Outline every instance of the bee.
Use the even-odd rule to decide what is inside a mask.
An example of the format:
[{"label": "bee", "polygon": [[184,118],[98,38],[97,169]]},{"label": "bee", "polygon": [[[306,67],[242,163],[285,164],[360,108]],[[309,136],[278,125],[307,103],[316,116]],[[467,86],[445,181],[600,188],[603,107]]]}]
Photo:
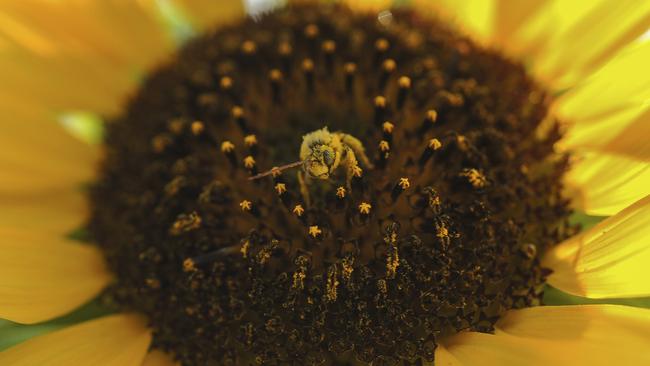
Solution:
[{"label": "bee", "polygon": [[268,171],[249,178],[249,180],[258,179],[286,169],[301,166],[302,168],[297,174],[301,193],[307,205],[309,205],[309,186],[313,180],[328,180],[341,169],[345,171],[347,189],[351,191],[351,181],[355,175],[360,176],[362,171],[359,162],[367,169],[372,169],[373,165],[368,158],[363,145],[360,140],[348,134],[339,131],[335,132],[330,132],[327,127],[303,135],[299,154],[300,160],[283,166],[274,168]]}]

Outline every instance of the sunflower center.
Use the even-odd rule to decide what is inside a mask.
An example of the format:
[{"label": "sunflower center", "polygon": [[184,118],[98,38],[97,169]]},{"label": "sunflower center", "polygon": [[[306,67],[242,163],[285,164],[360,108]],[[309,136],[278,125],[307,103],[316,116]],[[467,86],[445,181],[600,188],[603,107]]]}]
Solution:
[{"label": "sunflower center", "polygon": [[107,152],[99,181],[92,187],[91,235],[102,248],[117,280],[105,295],[120,308],[147,314],[154,332],[154,346],[172,352],[184,365],[285,364],[307,365],[369,363],[375,365],[432,362],[438,339],[463,330],[489,332],[505,310],[538,305],[547,273],[538,260],[548,247],[566,237],[569,210],[559,191],[567,160],[552,151],[559,136],[555,123],[547,121],[547,95],[517,65],[409,9],[395,10],[390,17],[357,14],[339,5],[290,7],[209,33],[187,44],[172,61],[152,73],[122,114],[108,125]]}]

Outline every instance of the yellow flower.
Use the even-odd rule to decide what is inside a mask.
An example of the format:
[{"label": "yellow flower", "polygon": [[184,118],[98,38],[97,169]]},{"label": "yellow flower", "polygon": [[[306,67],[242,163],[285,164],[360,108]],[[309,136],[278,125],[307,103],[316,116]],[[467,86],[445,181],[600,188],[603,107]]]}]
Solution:
[{"label": "yellow flower", "polygon": [[[119,114],[125,95],[133,94],[139,77],[174,51],[176,34],[163,24],[175,19],[166,15],[173,9],[183,12],[198,31],[219,23],[238,21],[244,14],[244,7],[237,2],[216,6],[209,0],[82,1],[16,0],[0,4],[0,111],[3,117],[0,144],[0,318],[31,325],[66,314],[98,295],[113,279],[101,252],[94,246],[81,245],[66,236],[86,219],[89,210],[80,185],[93,180],[100,153],[96,145],[83,143],[61,127],[61,117],[82,111],[111,116]],[[527,2],[503,0],[485,1],[413,0],[419,12],[450,19],[479,42],[525,62],[535,76],[557,95],[551,106],[553,116],[566,122],[567,133],[557,147],[572,154],[574,161],[564,181],[573,207],[593,215],[612,216],[593,228],[550,248],[541,262],[553,271],[546,282],[568,293],[591,298],[624,298],[650,296],[650,194],[650,74],[646,67],[650,59],[650,2],[574,2],[554,0]],[[611,305],[583,305],[579,306],[541,306],[509,311],[497,321],[494,334],[464,331],[440,340],[436,352],[436,365],[650,364],[650,310]],[[0,353],[1,365],[164,365],[174,363],[159,350],[149,351],[153,336],[142,318],[133,314],[116,314],[95,319],[29,340]],[[350,1],[351,5],[379,11],[389,7],[389,1]],[[63,126],[89,140],[88,129],[80,128],[78,120],[62,119]],[[379,214],[380,205],[365,203],[369,216]],[[353,266],[344,261],[342,282],[350,276]],[[400,268],[393,236],[394,271]],[[443,222],[445,240],[456,240]],[[381,12],[379,22],[389,21],[390,12]],[[296,206],[302,219],[309,212],[300,205]],[[380,280],[380,293],[387,292],[387,281]],[[331,272],[336,297],[337,272]],[[491,182],[481,175],[480,189]],[[153,143],[164,151],[165,139]],[[306,271],[296,272],[304,281]],[[271,251],[261,253],[269,260]],[[444,122],[439,115],[435,124]]]}]

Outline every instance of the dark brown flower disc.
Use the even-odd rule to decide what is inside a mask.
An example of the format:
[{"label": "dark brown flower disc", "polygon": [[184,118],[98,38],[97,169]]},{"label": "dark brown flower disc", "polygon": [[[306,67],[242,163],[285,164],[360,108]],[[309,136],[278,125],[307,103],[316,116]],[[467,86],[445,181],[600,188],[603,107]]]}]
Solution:
[{"label": "dark brown flower disc", "polygon": [[[188,43],[173,59],[150,74],[119,117],[107,124],[106,158],[91,192],[92,216],[89,226],[92,237],[103,250],[117,280],[104,296],[122,310],[145,313],[154,332],[154,346],[173,353],[184,365],[338,365],[359,362],[377,365],[410,365],[433,360],[438,339],[463,330],[489,332],[505,310],[539,305],[547,273],[539,262],[548,247],[569,235],[567,202],[559,195],[567,158],[555,153],[552,146],[560,137],[556,124],[547,117],[549,97],[526,73],[523,67],[408,9],[393,9],[391,21],[379,23],[375,14],[357,14],[340,5],[293,6],[211,32]],[[309,203],[299,188],[296,167],[255,181],[247,178],[297,160],[303,135],[324,127],[359,138],[374,167],[355,171],[348,186],[345,173],[308,184]]]}]

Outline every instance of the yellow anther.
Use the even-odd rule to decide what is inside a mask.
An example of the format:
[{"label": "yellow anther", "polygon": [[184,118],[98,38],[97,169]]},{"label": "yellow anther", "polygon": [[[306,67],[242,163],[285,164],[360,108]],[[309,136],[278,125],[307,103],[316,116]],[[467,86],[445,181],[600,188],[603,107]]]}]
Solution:
[{"label": "yellow anther", "polygon": [[469,148],[469,144],[466,137],[462,135],[458,135],[456,139],[457,144],[460,150],[461,149],[463,151],[467,151]]},{"label": "yellow anther", "polygon": [[396,68],[397,66],[396,62],[392,59],[387,59],[382,63],[382,67],[385,72],[393,72]]},{"label": "yellow anther", "polygon": [[340,186],[341,187],[337,187],[336,192],[336,196],[340,198],[344,198],[346,195],[346,189],[344,187]]},{"label": "yellow anther", "polygon": [[303,207],[299,204],[295,206],[292,211],[296,216],[301,217],[304,213],[305,211]]},{"label": "yellow anther", "polygon": [[461,171],[460,175],[466,177],[470,183],[475,188],[481,188],[485,186],[487,182],[486,178],[482,173],[477,170],[473,168],[471,169],[465,169],[462,173]]},{"label": "yellow anther", "polygon": [[381,108],[385,108],[386,106],[386,98],[382,96],[376,96],[374,100],[374,103],[375,107]]},{"label": "yellow anther", "polygon": [[286,192],[286,185],[283,183],[277,183],[274,187],[279,196]]},{"label": "yellow anther", "polygon": [[363,171],[360,167],[356,166],[352,168],[353,172],[353,176],[360,178],[362,176],[363,172]]},{"label": "yellow anther", "polygon": [[389,151],[390,150],[390,146],[388,142],[389,141],[382,140],[381,142],[380,140],[379,147],[380,151],[385,152]]},{"label": "yellow anther", "polygon": [[254,168],[256,163],[254,158],[253,157],[249,155],[250,156],[246,156],[243,161],[244,163],[245,168],[250,169]]},{"label": "yellow anther", "polygon": [[271,174],[274,179],[282,174],[282,171],[276,166],[271,168]]},{"label": "yellow anther", "polygon": [[394,130],[394,126],[391,122],[387,121],[382,124],[383,133],[384,132],[388,134],[392,134],[393,130]]},{"label": "yellow anther", "polygon": [[310,24],[305,27],[304,33],[307,38],[315,38],[319,33],[319,29],[317,25],[313,24]]},{"label": "yellow anther", "polygon": [[434,123],[436,122],[438,115],[436,110],[428,110],[426,113],[426,118],[429,122]]},{"label": "yellow anther", "polygon": [[353,263],[354,265],[354,260],[353,256],[348,258],[344,258],[341,263],[342,265],[342,275],[343,279],[347,281],[351,279],[351,276],[354,270]]},{"label": "yellow anther", "polygon": [[436,138],[434,138],[429,140],[428,147],[433,150],[437,150],[441,148],[442,147],[442,143]]},{"label": "yellow anther", "polygon": [[283,42],[278,46],[278,50],[279,54],[286,56],[292,53],[292,46],[287,42]]},{"label": "yellow anther", "polygon": [[352,74],[356,72],[357,66],[355,63],[349,62],[344,64],[344,72],[347,74]]},{"label": "yellow anther", "polygon": [[408,189],[410,186],[410,182],[408,178],[404,177],[403,177],[401,178],[400,179],[398,185],[404,190]]},{"label": "yellow anther", "polygon": [[283,76],[281,71],[277,69],[273,69],[269,71],[269,79],[276,82],[282,80],[282,78]]},{"label": "yellow anther", "polygon": [[159,153],[163,152],[167,146],[171,145],[171,141],[167,136],[159,135],[154,137],[151,141],[151,145],[154,152]]},{"label": "yellow anther", "polygon": [[302,69],[307,72],[310,72],[314,70],[314,63],[312,59],[310,58],[305,58],[302,62]]},{"label": "yellow anther", "polygon": [[193,121],[191,125],[191,130],[193,134],[197,136],[199,135],[203,132],[205,128],[204,124],[200,121]]},{"label": "yellow anther", "polygon": [[250,242],[247,240],[245,240],[242,244],[241,248],[240,249],[240,253],[242,254],[243,258],[247,258],[248,256],[249,251],[250,247]]},{"label": "yellow anther", "polygon": [[183,261],[183,270],[186,272],[193,272],[197,270],[195,262],[190,258],[188,258]]},{"label": "yellow anther", "polygon": [[358,207],[360,213],[365,215],[369,214],[372,207],[369,203],[365,202],[362,202]]},{"label": "yellow anther", "polygon": [[445,238],[449,237],[449,233],[447,227],[443,225],[441,225],[437,227],[437,232],[436,236],[440,238]]},{"label": "yellow anther", "polygon": [[175,222],[174,222],[169,231],[173,235],[179,235],[185,232],[191,231],[197,229],[201,226],[202,220],[200,216],[195,212],[188,214],[183,214],[179,215]]},{"label": "yellow anther", "polygon": [[388,49],[390,45],[389,41],[383,38],[380,38],[376,40],[375,45],[376,50],[381,51],[379,52],[384,52]]},{"label": "yellow anther", "polygon": [[409,89],[411,86],[411,80],[410,78],[406,76],[403,76],[398,79],[398,84],[400,88],[405,89]]},{"label": "yellow anther", "polygon": [[252,202],[247,200],[244,200],[240,202],[239,205],[242,211],[250,211],[252,208]]},{"label": "yellow anther", "polygon": [[256,136],[257,135],[252,134],[250,135],[245,136],[244,141],[245,145],[249,147],[251,147],[257,144],[258,142]]},{"label": "yellow anther", "polygon": [[224,153],[229,153],[235,150],[235,145],[229,141],[225,140],[227,141],[222,142],[221,147],[221,151]]},{"label": "yellow anther", "polygon": [[322,47],[323,51],[327,53],[333,53],[336,49],[336,43],[332,40],[327,40],[323,42]]},{"label": "yellow anther", "polygon": [[315,238],[321,234],[322,234],[322,230],[317,226],[310,226],[309,229],[309,235],[310,235]]},{"label": "yellow anther", "polygon": [[225,76],[220,79],[220,86],[222,90],[227,90],[231,88],[233,84],[233,81],[231,77]]},{"label": "yellow anther", "polygon": [[244,111],[242,107],[238,106],[234,106],[231,110],[231,115],[235,118],[239,118],[243,117],[244,113]]},{"label": "yellow anther", "polygon": [[249,40],[247,40],[243,42],[241,46],[241,51],[245,54],[250,54],[248,55],[255,53],[257,49],[257,45],[253,41]]},{"label": "yellow anther", "polygon": [[173,119],[175,120],[170,121],[168,125],[169,130],[173,133],[175,134],[179,134],[182,132],[183,126],[184,124],[182,120],[178,119]]}]

